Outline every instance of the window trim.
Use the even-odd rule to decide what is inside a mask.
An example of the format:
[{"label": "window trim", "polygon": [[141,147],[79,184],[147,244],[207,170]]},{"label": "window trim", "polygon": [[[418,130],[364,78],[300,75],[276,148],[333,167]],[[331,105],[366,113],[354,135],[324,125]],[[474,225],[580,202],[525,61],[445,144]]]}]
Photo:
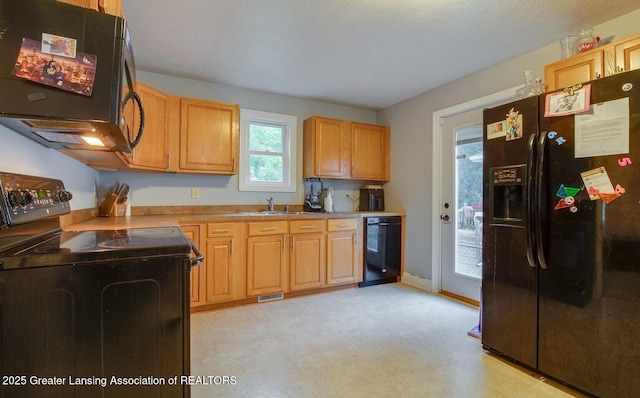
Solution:
[{"label": "window trim", "polygon": [[[296,116],[253,110],[241,108],[240,111],[240,158],[238,179],[239,181],[239,191],[270,192],[296,192],[296,154],[297,118]],[[284,127],[285,135],[283,144],[286,148],[283,152],[284,156],[283,161],[283,182],[277,182],[251,181],[250,176],[249,153],[249,128],[252,122],[271,124]]]}]

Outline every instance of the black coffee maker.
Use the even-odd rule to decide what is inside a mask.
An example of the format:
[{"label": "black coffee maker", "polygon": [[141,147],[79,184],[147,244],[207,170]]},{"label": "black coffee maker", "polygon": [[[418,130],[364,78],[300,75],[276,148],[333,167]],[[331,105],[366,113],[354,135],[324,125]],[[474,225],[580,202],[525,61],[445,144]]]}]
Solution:
[{"label": "black coffee maker", "polygon": [[322,205],[320,201],[320,196],[323,190],[323,185],[322,181],[318,178],[310,178],[304,180],[304,189],[305,197],[304,206],[304,211],[316,212],[320,212],[322,209]]},{"label": "black coffee maker", "polygon": [[360,192],[359,211],[385,211],[384,198],[384,190],[380,187],[366,187],[361,188]]}]

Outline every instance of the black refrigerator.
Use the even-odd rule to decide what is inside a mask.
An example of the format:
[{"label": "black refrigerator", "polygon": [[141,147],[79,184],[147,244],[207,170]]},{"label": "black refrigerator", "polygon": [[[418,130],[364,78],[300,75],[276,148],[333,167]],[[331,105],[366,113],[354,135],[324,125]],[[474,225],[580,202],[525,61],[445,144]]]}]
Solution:
[{"label": "black refrigerator", "polygon": [[484,110],[484,148],[483,185],[484,195],[482,302],[482,347],[590,394],[605,397],[633,397],[640,389],[640,71],[630,71]]}]

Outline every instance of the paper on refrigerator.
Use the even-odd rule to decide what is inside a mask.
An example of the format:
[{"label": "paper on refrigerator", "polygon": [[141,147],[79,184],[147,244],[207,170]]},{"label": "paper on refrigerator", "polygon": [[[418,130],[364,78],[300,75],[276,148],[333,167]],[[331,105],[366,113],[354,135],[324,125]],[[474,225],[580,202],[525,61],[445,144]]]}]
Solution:
[{"label": "paper on refrigerator", "polygon": [[575,157],[580,158],[629,153],[629,98],[626,97],[621,99],[600,103],[591,106],[590,112],[575,115]]}]

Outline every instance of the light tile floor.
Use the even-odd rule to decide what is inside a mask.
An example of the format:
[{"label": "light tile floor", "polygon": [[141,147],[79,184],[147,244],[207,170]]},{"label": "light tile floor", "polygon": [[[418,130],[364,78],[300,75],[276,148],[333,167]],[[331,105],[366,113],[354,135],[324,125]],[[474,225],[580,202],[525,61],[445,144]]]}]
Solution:
[{"label": "light tile floor", "polygon": [[217,397],[300,397],[304,398],[345,397],[536,397],[584,397],[579,393],[508,363],[482,350],[480,341],[466,334],[478,322],[478,310],[465,304],[401,284],[387,284],[359,289],[353,289],[191,315],[192,376],[234,376],[235,384],[221,384],[197,385],[192,388],[192,398]]}]

